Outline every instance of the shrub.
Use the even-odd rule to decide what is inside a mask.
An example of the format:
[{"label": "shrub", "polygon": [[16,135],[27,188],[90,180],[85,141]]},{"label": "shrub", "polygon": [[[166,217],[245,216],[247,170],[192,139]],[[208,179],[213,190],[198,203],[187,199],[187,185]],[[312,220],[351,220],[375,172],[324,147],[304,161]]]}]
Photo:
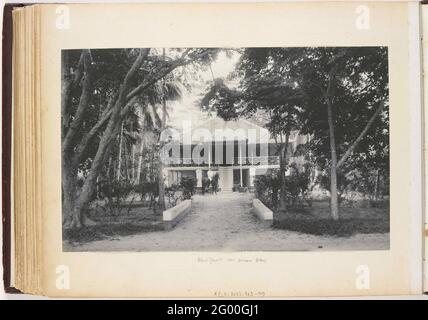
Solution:
[{"label": "shrub", "polygon": [[98,188],[101,196],[105,197],[109,199],[114,199],[118,202],[127,198],[132,191],[133,187],[132,183],[128,180],[103,180],[98,183]]},{"label": "shrub", "polygon": [[[122,204],[126,201],[133,190],[133,184],[128,180],[101,180],[98,184],[99,195],[107,199],[103,206],[97,203],[97,207],[102,209],[103,211],[112,215],[120,215],[123,208]],[[131,206],[129,206],[128,211],[129,211]],[[132,198],[131,203],[132,205],[133,200]]]},{"label": "shrub", "polygon": [[181,180],[180,185],[182,189],[183,197],[183,199],[191,199],[191,197],[195,194],[196,186],[196,179],[192,177],[182,177]]},{"label": "shrub", "polygon": [[[353,196],[349,192],[356,188],[353,185],[358,178],[351,174],[345,174],[339,170],[337,173],[337,190],[339,205],[351,207],[354,205]],[[317,181],[322,188],[326,190],[330,191],[331,178],[329,172],[325,171],[320,175],[318,176]]]},{"label": "shrub", "polygon": [[264,175],[259,175],[255,177],[254,184],[256,197],[261,201],[268,207],[273,210],[277,209],[280,187],[280,183],[277,168],[269,171]]},{"label": "shrub", "polygon": [[285,177],[285,183],[287,196],[292,207],[298,205],[302,206],[305,201],[310,208],[312,205],[312,200],[309,195],[311,182],[311,172],[312,168],[310,164],[306,163],[303,167],[299,168],[296,163],[290,163],[290,175]]},{"label": "shrub", "polygon": [[181,201],[182,197],[182,193],[180,189],[180,185],[176,184],[174,184],[169,187],[166,187],[165,190],[165,196],[167,200],[170,207],[172,207],[176,206],[180,199]]},{"label": "shrub", "polygon": [[134,187],[135,192],[136,192],[140,195],[141,201],[144,201],[147,196],[149,197],[149,206],[150,208],[154,208],[156,204],[155,198],[159,195],[159,189],[158,182],[156,181],[143,181],[143,182],[139,184]]},{"label": "shrub", "polygon": [[[384,207],[390,205],[384,201],[384,196],[389,194],[389,180],[384,177],[379,171],[366,168],[366,170],[358,169],[353,169],[345,173],[338,171],[337,176],[337,181],[338,199],[340,204],[345,207],[353,207],[357,202],[358,198],[364,198],[369,200],[369,204],[373,207]],[[318,176],[318,182],[323,189],[330,190],[330,174],[325,171],[322,175]]]},{"label": "shrub", "polygon": [[[288,202],[291,207],[302,206],[306,203],[310,208],[312,205],[312,200],[310,196],[311,187],[311,166],[308,164],[300,168],[296,164],[292,163],[290,165],[290,175],[284,177],[287,199]],[[257,176],[254,182],[256,197],[260,199],[266,206],[273,210],[277,209],[279,201],[279,194],[281,186],[278,168],[270,171],[264,175]]]}]

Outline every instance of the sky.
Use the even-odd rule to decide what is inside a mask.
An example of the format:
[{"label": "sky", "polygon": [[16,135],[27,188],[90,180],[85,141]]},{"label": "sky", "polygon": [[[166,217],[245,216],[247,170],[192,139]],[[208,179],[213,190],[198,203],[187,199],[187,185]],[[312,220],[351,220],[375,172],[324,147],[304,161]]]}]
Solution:
[{"label": "sky", "polygon": [[[211,71],[209,69],[205,71],[201,71],[201,76],[202,80],[201,86],[197,86],[193,87],[191,92],[184,92],[181,100],[173,103],[171,103],[170,116],[168,122],[169,125],[175,128],[180,129],[182,125],[181,124],[183,120],[188,120],[192,121],[192,127],[196,126],[207,119],[207,112],[202,112],[197,102],[201,99],[201,95],[205,92],[206,88],[205,83],[212,80]],[[240,57],[239,53],[233,53],[232,57],[227,57],[224,52],[220,52],[216,60],[212,63],[211,68],[215,78],[223,78],[228,76],[230,72],[232,72]]]}]

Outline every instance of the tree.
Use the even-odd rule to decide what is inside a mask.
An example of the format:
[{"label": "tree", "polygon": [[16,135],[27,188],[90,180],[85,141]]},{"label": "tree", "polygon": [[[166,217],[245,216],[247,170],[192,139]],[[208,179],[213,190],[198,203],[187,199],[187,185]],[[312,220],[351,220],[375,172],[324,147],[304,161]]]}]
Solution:
[{"label": "tree", "polygon": [[[387,49],[380,47],[374,47],[348,48],[309,48],[299,49],[299,56],[290,67],[290,71],[298,84],[298,88],[304,93],[306,103],[305,112],[306,121],[305,130],[314,135],[315,142],[319,144],[317,155],[325,158],[325,150],[329,150],[329,159],[331,207],[331,215],[334,220],[339,219],[339,207],[337,191],[337,179],[338,173],[364,139],[375,131],[371,128],[376,122],[387,130],[379,120],[384,120],[388,117],[378,115],[386,113],[385,108],[388,97],[388,86]],[[327,118],[328,148],[323,147],[326,143],[326,123],[318,119]],[[365,149],[363,153],[369,153],[369,149]]]},{"label": "tree", "polygon": [[301,109],[299,106],[300,94],[289,85],[284,83],[284,77],[279,73],[275,66],[279,64],[281,56],[277,55],[278,48],[249,48],[242,51],[240,60],[234,73],[235,77],[239,79],[239,87],[235,89],[229,89],[222,80],[218,78],[202,100],[202,106],[206,108],[214,108],[218,115],[226,120],[234,119],[242,116],[249,117],[257,117],[269,131],[271,135],[275,140],[280,167],[279,171],[280,193],[279,210],[287,211],[287,190],[285,177],[290,151],[289,137],[299,126]]},{"label": "tree", "polygon": [[[164,78],[162,82],[155,85],[153,87],[156,93],[153,95],[152,104],[152,111],[151,113],[154,118],[159,130],[156,133],[156,142],[159,148],[162,148],[163,141],[160,141],[161,137],[160,133],[164,131],[167,127],[168,107],[167,103],[170,101],[174,101],[180,99],[182,95],[182,89],[179,83],[174,81],[174,77],[170,76]],[[165,186],[163,172],[163,163],[159,158],[158,165],[158,184],[159,194],[158,198],[159,208],[164,211],[165,207]],[[155,102],[158,107],[157,109],[155,106]]]},{"label": "tree", "polygon": [[[89,221],[83,213],[93,196],[97,179],[111,153],[111,148],[119,133],[122,123],[132,108],[137,99],[144,97],[151,87],[178,68],[191,64],[204,64],[216,53],[216,49],[171,49],[171,56],[166,59],[160,59],[158,54],[149,54],[154,51],[149,48],[143,49],[97,50],[62,50],[62,72],[61,76],[62,84],[61,98],[62,120],[62,180],[63,202],[63,224],[65,228],[74,228],[79,227]],[[85,167],[83,186],[77,186],[78,177],[82,172],[82,167]]]},{"label": "tree", "polygon": [[[349,47],[343,48],[307,47],[305,48],[256,48],[244,49],[241,53],[241,58],[234,73],[239,82],[238,89],[229,89],[223,82],[217,81],[202,101],[203,105],[215,108],[220,116],[227,120],[263,110],[268,114],[267,125],[273,135],[283,134],[284,138],[279,145],[287,145],[287,132],[297,128],[300,133],[311,135],[311,150],[318,165],[328,170],[330,175],[331,215],[336,221],[339,217],[339,207],[337,191],[337,180],[338,170],[344,169],[351,155],[358,153],[368,156],[385,154],[385,141],[384,136],[388,136],[388,82],[387,47]],[[375,142],[381,137],[384,147],[377,146]],[[286,163],[286,158],[280,151],[281,164]]]}]

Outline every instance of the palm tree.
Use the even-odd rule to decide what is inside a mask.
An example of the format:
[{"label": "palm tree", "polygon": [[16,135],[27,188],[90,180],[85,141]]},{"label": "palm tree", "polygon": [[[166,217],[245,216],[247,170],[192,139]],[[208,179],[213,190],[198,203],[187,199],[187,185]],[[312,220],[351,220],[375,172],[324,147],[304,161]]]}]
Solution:
[{"label": "palm tree", "polygon": [[[134,165],[134,153],[135,145],[138,140],[139,132],[141,131],[141,127],[139,123],[139,119],[137,111],[135,104],[129,111],[126,117],[122,123],[119,138],[119,142],[118,161],[116,178],[119,180],[122,178],[122,163],[126,164],[125,165],[125,170],[124,177],[130,181],[134,181],[130,177],[133,176],[133,173],[130,174],[130,169],[132,170]],[[129,163],[127,155],[130,148],[132,150],[131,155],[131,169],[129,167]]]},{"label": "palm tree", "polygon": [[[168,109],[168,101],[175,101],[181,99],[182,95],[182,88],[181,84],[173,79],[165,79],[161,83],[157,83],[153,88],[153,99],[151,104],[152,108],[152,113],[155,119],[160,121],[160,129],[159,133],[157,137],[157,143],[160,144],[160,138],[162,131],[166,129],[167,124],[166,123],[169,116]],[[160,160],[158,163],[158,174],[159,196],[159,206],[162,211],[165,207],[164,184],[163,168],[163,164]]]},{"label": "palm tree", "polygon": [[151,105],[144,107],[138,108],[138,112],[139,122],[142,128],[139,137],[138,141],[139,145],[138,162],[137,167],[137,172],[134,178],[134,183],[138,184],[140,183],[142,164],[143,166],[143,152],[145,147],[151,145],[155,145],[157,141],[157,132],[159,128],[160,122],[158,119],[158,114],[152,111],[153,107]]},{"label": "palm tree", "polygon": [[[157,83],[148,91],[144,97],[140,97],[136,104],[137,113],[139,120],[139,125],[141,126],[139,143],[140,143],[139,157],[136,176],[133,181],[137,184],[140,183],[141,172],[143,161],[143,153],[145,146],[154,146],[160,143],[161,132],[167,128],[167,119],[169,116],[169,106],[168,102],[175,101],[181,99],[183,91],[181,83],[175,80],[173,75],[168,79]],[[159,160],[157,170],[158,174],[159,192],[159,205],[161,210],[165,208],[164,189],[163,164]]]}]

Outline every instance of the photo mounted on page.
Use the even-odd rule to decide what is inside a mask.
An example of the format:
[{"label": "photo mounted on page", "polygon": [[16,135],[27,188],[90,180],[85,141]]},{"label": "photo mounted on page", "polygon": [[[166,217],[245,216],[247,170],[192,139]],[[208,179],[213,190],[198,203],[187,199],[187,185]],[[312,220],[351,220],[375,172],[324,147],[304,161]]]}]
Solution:
[{"label": "photo mounted on page", "polygon": [[62,50],[62,197],[63,251],[285,251],[388,250],[390,225],[389,206],[389,110],[388,49],[384,47],[274,47],[266,48],[156,48]]}]

